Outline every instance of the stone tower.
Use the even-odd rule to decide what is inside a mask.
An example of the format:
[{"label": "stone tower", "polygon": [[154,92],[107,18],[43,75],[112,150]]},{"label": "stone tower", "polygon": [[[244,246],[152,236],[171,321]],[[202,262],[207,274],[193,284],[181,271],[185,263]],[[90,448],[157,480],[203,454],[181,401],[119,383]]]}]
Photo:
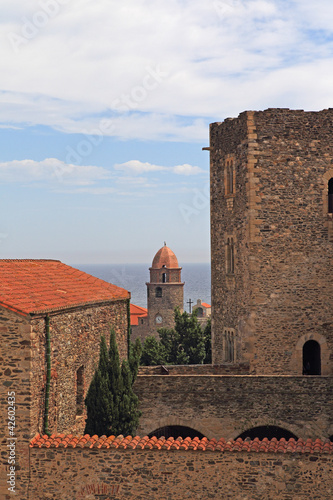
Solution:
[{"label": "stone tower", "polygon": [[316,112],[293,111],[288,109],[269,109],[261,112],[244,111],[235,119],[228,118],[222,123],[214,123],[210,126],[211,200],[212,310],[213,317],[212,328],[213,364],[249,361],[251,374],[316,375],[333,375],[333,317],[332,313],[333,279],[332,261],[333,257],[333,109]]},{"label": "stone tower", "polygon": [[181,282],[181,267],[179,267],[177,258],[170,248],[169,249],[164,242],[164,246],[156,253],[150,268],[150,281],[146,283],[147,287],[148,329],[148,335],[158,336],[157,331],[158,328],[173,328],[174,324],[174,310],[177,306],[183,311],[183,291],[184,283]]}]

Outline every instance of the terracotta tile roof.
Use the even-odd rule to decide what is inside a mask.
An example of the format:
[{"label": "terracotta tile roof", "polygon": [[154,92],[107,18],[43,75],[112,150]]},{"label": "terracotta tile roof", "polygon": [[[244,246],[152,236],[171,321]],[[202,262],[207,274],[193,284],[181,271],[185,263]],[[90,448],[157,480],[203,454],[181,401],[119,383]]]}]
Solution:
[{"label": "terracotta tile roof", "polygon": [[239,438],[236,440],[215,439],[199,438],[166,438],[130,436],[125,437],[121,435],[117,437],[113,436],[108,437],[104,436],[100,437],[87,435],[81,435],[77,436],[61,434],[53,434],[50,436],[37,434],[30,442],[30,447],[35,448],[96,448],[137,449],[180,450],[184,450],[188,451],[192,450],[222,452],[252,452],[275,453],[314,453],[333,454],[333,442],[318,439],[314,440],[309,439],[305,440],[300,439],[296,441],[292,438],[287,441],[283,438],[279,440],[275,438],[269,440],[266,438],[260,441],[258,437],[253,440],[243,440]]},{"label": "terracotta tile roof", "polygon": [[206,308],[211,308],[211,305],[210,305],[206,303],[202,302],[202,304],[201,305]]},{"label": "terracotta tile roof", "polygon": [[47,312],[54,310],[59,310],[88,304],[108,302],[121,299],[126,299],[130,297],[129,291],[111,284],[55,260],[23,260],[0,260],[0,305],[23,314]]},{"label": "terracotta tile roof", "polygon": [[172,250],[168,247],[167,248],[166,243],[165,243],[163,247],[158,250],[153,259],[152,266],[152,268],[156,269],[160,269],[164,266],[167,268],[179,268],[178,261],[176,256]]},{"label": "terracotta tile roof", "polygon": [[131,326],[135,326],[139,324],[138,323],[139,318],[147,317],[147,309],[133,304],[130,304],[130,312]]}]

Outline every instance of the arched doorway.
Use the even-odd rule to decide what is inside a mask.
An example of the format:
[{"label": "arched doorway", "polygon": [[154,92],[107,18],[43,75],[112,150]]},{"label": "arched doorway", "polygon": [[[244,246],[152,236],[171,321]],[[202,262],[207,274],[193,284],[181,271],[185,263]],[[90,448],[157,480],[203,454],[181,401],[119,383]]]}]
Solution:
[{"label": "arched doorway", "polygon": [[297,436],[292,433],[291,432],[277,426],[272,426],[266,425],[268,426],[260,426],[252,428],[244,432],[237,437],[243,439],[249,438],[252,440],[256,438],[262,439],[266,438],[270,440],[273,438],[280,439],[285,438],[287,441],[291,438],[298,439]]},{"label": "arched doorway", "polygon": [[321,360],[320,345],[317,341],[313,340],[308,340],[303,346],[303,375],[321,375]]},{"label": "arched doorway", "polygon": [[166,426],[159,428],[152,432],[147,436],[150,438],[155,436],[159,438],[163,436],[167,439],[170,437],[176,438],[181,437],[184,439],[188,437],[192,439],[196,437],[200,439],[206,436],[192,428],[184,426],[170,425],[171,426]]}]

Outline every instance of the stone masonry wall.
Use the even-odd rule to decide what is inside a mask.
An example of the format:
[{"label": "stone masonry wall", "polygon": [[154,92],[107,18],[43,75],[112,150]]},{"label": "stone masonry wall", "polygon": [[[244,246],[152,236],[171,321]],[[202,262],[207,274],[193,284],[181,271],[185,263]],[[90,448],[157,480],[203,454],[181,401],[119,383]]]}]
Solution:
[{"label": "stone masonry wall", "polygon": [[332,468],[333,455],[285,453],[276,453],[220,452],[144,450],[63,449],[59,448],[45,449],[32,448],[30,452],[31,460],[31,481],[29,491],[29,500],[77,500],[84,499],[123,500],[131,498],[153,500],[159,499],[168,500],[200,499],[275,500],[305,499],[318,500],[331,498],[333,491]]},{"label": "stone masonry wall", "polygon": [[[160,283],[156,284],[152,283],[146,283],[149,290],[148,305],[148,335],[158,337],[157,328],[174,328],[174,308],[179,307],[182,311],[183,307],[183,283]],[[162,287],[162,297],[155,297],[155,290],[157,286]],[[157,314],[162,315],[163,322],[157,325],[155,319]]]},{"label": "stone masonry wall", "polygon": [[333,389],[333,379],[329,377],[258,376],[226,375],[142,375],[137,378],[134,388],[139,398],[142,414],[138,431],[138,435],[147,435],[162,427],[175,425],[189,427],[199,432],[210,439],[222,436],[235,439],[245,431],[258,426],[272,425],[280,427],[291,432],[299,438],[326,439],[333,435],[332,393]]},{"label": "stone masonry wall", "polygon": [[257,137],[257,159],[256,168],[258,205],[256,217],[259,243],[254,245],[252,256],[252,289],[257,300],[255,337],[253,341],[253,352],[257,354],[252,363],[257,373],[279,372],[301,374],[303,368],[301,348],[297,351],[297,342],[313,339],[320,343],[322,360],[321,373],[327,375],[333,375],[333,323],[332,308],[333,286],[333,243],[328,241],[327,222],[327,200],[328,184],[327,174],[333,177],[333,109],[317,113],[283,110],[270,110],[254,113],[254,120]]},{"label": "stone masonry wall", "polygon": [[[84,397],[85,397],[99,359],[100,336],[104,334],[108,344],[109,342],[111,328],[115,329],[120,359],[127,357],[127,302],[124,300],[104,305],[82,308],[56,314],[50,314],[51,360],[51,381],[49,407],[49,428],[50,432],[82,433],[84,430],[86,414],[82,404],[83,414],[77,416],[76,399],[76,375],[79,368],[83,365]],[[38,432],[43,432],[43,425],[45,406],[46,364],[45,317],[32,319],[32,367],[31,371],[32,383],[32,424],[30,430],[30,437],[34,436]]]},{"label": "stone masonry wall", "polygon": [[[333,175],[333,109],[316,112],[293,111],[286,109],[269,109],[262,112],[246,112],[233,119],[211,125],[211,181],[213,330],[214,364],[223,362],[223,335],[226,328],[233,328],[236,334],[237,350],[236,359],[250,360],[252,374],[303,374],[302,347],[307,340],[316,340],[321,346],[321,374],[333,375],[333,327],[331,305],[333,293],[333,245],[328,233],[327,194],[328,181]],[[227,274],[225,240],[233,236],[235,247],[235,271]],[[234,165],[234,189],[232,195],[226,192],[226,162],[232,160]]]},{"label": "stone masonry wall", "polygon": [[[31,416],[30,411],[31,406],[30,383],[30,336],[31,328],[28,319],[0,306],[0,332],[1,336],[0,351],[0,378],[1,382],[0,401],[0,440],[1,444],[0,493],[0,498],[5,499],[7,494],[9,494],[7,481],[10,477],[6,476],[10,471],[9,467],[14,467],[15,481],[15,490],[18,498],[24,498],[29,475],[28,462],[28,446],[30,435]],[[15,408],[10,413],[16,420],[8,420],[8,398],[10,392],[10,406]],[[8,427],[8,422],[14,425]]]},{"label": "stone masonry wall", "polygon": [[[225,360],[225,346],[223,340],[224,328],[233,328],[236,333],[236,352],[235,361],[249,359],[246,335],[240,333],[239,318],[249,317],[250,290],[247,248],[247,194],[244,180],[247,175],[248,151],[248,129],[247,114],[243,113],[236,119],[228,119],[221,123],[210,124],[210,166],[211,212],[211,259],[212,323],[212,348],[213,364],[222,364]],[[235,239],[235,268],[234,273],[227,273],[226,252],[226,240],[231,236]],[[225,167],[226,158],[232,158],[234,166],[234,193],[226,196]]]}]

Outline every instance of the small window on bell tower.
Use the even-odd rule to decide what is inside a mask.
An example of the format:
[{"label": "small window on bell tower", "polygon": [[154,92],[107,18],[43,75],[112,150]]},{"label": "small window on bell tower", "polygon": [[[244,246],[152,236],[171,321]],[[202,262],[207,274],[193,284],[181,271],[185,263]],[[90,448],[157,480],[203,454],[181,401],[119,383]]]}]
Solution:
[{"label": "small window on bell tower", "polygon": [[160,297],[162,297],[162,288],[160,287],[156,287],[155,294],[155,296],[159,298]]}]

